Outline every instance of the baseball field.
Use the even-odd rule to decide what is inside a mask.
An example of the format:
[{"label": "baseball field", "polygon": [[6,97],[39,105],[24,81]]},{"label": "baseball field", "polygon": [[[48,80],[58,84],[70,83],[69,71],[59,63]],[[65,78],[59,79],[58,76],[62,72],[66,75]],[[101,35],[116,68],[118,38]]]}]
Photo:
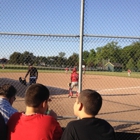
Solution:
[{"label": "baseball field", "polygon": [[[124,77],[111,76],[97,75],[89,74],[85,74],[84,76],[83,74],[82,87],[84,89],[92,89],[96,90],[102,95],[103,99],[103,104],[101,109],[97,117],[105,119],[114,127],[115,131],[127,132],[140,133],[140,82],[140,78]],[[59,122],[62,127],[65,127],[68,122],[72,120],[76,119],[73,113],[73,105],[75,101],[75,94],[73,98],[68,98],[68,84],[70,81],[70,73],[64,74],[66,73],[60,73],[54,72],[56,73],[39,73],[39,78],[37,82],[45,85],[49,87],[51,94],[52,102],[49,103],[49,108],[54,110],[57,113]],[[5,73],[0,73],[0,85],[4,84],[5,83],[9,83],[13,85],[17,88],[18,92],[17,94],[17,98],[13,105],[16,108],[20,111],[25,111],[24,98],[24,94],[27,87],[18,82],[18,78],[23,76],[24,78],[25,74],[24,72],[20,73],[17,72],[13,73],[9,73],[3,72]]]}]

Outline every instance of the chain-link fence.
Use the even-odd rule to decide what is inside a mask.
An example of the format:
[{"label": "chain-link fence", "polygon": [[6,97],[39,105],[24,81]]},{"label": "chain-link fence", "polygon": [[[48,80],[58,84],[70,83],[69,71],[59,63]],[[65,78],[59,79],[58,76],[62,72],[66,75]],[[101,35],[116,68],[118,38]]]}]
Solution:
[{"label": "chain-link fence", "polygon": [[[81,37],[79,32],[80,28],[80,7],[82,2],[73,1],[73,3],[68,0],[65,5],[69,4],[69,6],[62,6],[63,1],[55,1],[51,3],[39,1],[32,6],[30,2],[25,2],[25,7],[27,8],[27,13],[23,10],[17,13],[18,9],[23,8],[22,4],[11,2],[8,5],[9,8],[15,6],[15,9],[6,10],[5,1],[0,2],[3,6],[1,11],[2,19],[0,38],[1,48],[0,47],[1,61],[0,85],[7,83],[13,84],[18,90],[17,98],[13,106],[20,111],[25,111],[24,96],[27,87],[18,82],[19,77],[25,77],[29,64],[34,62],[34,66],[39,70],[39,77],[37,82],[46,85],[50,90],[52,100],[49,104],[50,109],[53,109],[58,115],[58,120],[64,128],[68,122],[76,118],[73,114],[73,105],[75,101],[75,93],[73,98],[68,98],[70,77],[72,68],[76,67],[82,72],[80,84],[82,85],[82,89],[90,88],[99,91],[103,98],[103,106],[97,117],[99,117],[107,120],[112,124],[116,131],[134,132],[139,133],[140,124],[139,113],[140,108],[139,104],[140,94],[139,90],[140,76],[139,72],[140,70],[140,51],[139,22],[137,22],[140,5],[139,1],[135,0],[134,3],[136,7],[131,4],[133,10],[131,14],[126,14],[126,12],[130,7],[131,1],[122,2],[120,12],[115,14],[115,7],[117,13],[118,3],[108,3],[102,0],[99,2],[86,0],[84,4],[84,27],[82,53],[82,60],[79,66],[80,50],[79,52],[80,37]],[[5,16],[4,13],[10,11],[15,13],[8,20]],[[105,22],[102,17],[108,14]],[[130,23],[130,21],[128,16],[133,17]],[[135,8],[138,10],[134,16]],[[136,21],[138,25],[133,25]],[[126,24],[126,28],[121,26]],[[125,22],[121,23],[124,18]],[[108,13],[112,11],[112,15]],[[36,16],[34,11],[37,11]],[[28,12],[33,12],[30,15]],[[42,20],[39,23],[38,20]],[[35,6],[38,4],[39,7]]]}]

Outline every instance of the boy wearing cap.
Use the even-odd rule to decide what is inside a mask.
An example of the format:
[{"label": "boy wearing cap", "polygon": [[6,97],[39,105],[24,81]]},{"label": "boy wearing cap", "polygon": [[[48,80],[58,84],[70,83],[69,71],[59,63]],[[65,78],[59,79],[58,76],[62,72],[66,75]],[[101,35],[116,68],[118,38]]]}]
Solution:
[{"label": "boy wearing cap", "polygon": [[72,89],[75,87],[77,88],[76,96],[78,96],[78,84],[79,76],[77,72],[77,69],[75,68],[73,68],[70,79],[71,79],[71,85],[69,91],[69,95],[68,96],[70,99],[73,95]]},{"label": "boy wearing cap", "polygon": [[33,84],[26,89],[25,99],[26,109],[25,113],[16,113],[13,115],[11,117],[8,122],[8,140],[44,140],[60,140],[62,133],[62,129],[57,121],[54,117],[45,114],[48,109],[49,95],[50,94],[48,88],[45,86],[41,84]]},{"label": "boy wearing cap", "polygon": [[102,104],[102,99],[101,95],[97,92],[93,90],[89,89],[85,89],[87,90],[83,90],[76,99],[76,101],[74,104],[74,114],[79,118],[81,119],[69,122],[62,135],[61,140],[116,140],[115,133],[113,127],[106,121],[102,119],[94,117],[98,114],[98,113],[101,108]]}]

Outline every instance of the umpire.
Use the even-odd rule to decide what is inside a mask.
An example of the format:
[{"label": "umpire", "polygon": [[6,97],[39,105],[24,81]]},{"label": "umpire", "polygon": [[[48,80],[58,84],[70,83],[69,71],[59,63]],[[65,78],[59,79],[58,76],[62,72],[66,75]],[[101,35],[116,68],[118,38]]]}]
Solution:
[{"label": "umpire", "polygon": [[25,76],[25,80],[29,73],[30,76],[29,79],[29,83],[30,85],[34,83],[36,83],[36,82],[38,78],[38,72],[37,68],[32,65],[34,64],[30,64],[29,67],[29,68]]}]

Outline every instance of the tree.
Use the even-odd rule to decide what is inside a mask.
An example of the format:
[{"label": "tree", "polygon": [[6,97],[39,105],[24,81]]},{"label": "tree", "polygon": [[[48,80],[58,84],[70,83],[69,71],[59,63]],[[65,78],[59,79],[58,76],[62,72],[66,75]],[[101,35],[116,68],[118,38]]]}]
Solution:
[{"label": "tree", "polygon": [[63,58],[65,56],[65,52],[60,52],[59,55],[59,57]]},{"label": "tree", "polygon": [[76,53],[72,53],[74,54],[70,56],[67,61],[67,65],[74,67],[72,66],[78,66],[79,60],[79,55]]},{"label": "tree", "polygon": [[133,60],[137,63],[138,60],[140,60],[140,42],[134,42],[131,46],[131,58],[133,58]]},{"label": "tree", "polygon": [[23,54],[24,60],[23,60],[26,65],[28,65],[30,63],[34,63],[35,57],[36,56],[32,55],[34,54],[27,51],[26,50]]},{"label": "tree", "polygon": [[84,52],[83,50],[83,59],[85,66],[87,64],[88,58],[90,53],[89,52],[85,50]]},{"label": "tree", "polygon": [[55,66],[55,57],[54,56],[51,56],[47,57],[48,62],[47,65],[50,66]]},{"label": "tree", "polygon": [[134,62],[135,68],[137,68],[137,63],[140,59],[140,42],[133,42],[135,43],[130,44],[132,45],[126,46],[122,49],[121,58],[123,64],[125,69],[126,69],[126,65],[131,58],[132,58]]},{"label": "tree", "polygon": [[105,63],[109,61],[113,63],[121,63],[121,48],[122,47],[118,46],[118,42],[109,42],[111,43],[107,43],[105,46],[101,47],[97,47],[96,50],[97,50],[96,57],[96,64],[100,64],[104,65]]},{"label": "tree", "polygon": [[39,57],[39,61],[38,65],[40,65],[45,66],[46,64],[46,62],[47,58],[43,56],[41,56]]},{"label": "tree", "polygon": [[95,65],[96,53],[94,49],[91,49],[89,53],[89,56],[87,60],[87,65],[91,67],[93,67]]},{"label": "tree", "polygon": [[65,52],[60,52],[58,56],[58,62],[57,60],[58,66],[63,67],[65,67],[67,64],[67,58],[63,56],[65,56]]},{"label": "tree", "polygon": [[9,63],[14,64],[20,64],[21,62],[21,53],[17,52],[15,52],[11,55],[10,56]]},{"label": "tree", "polygon": [[34,61],[35,65],[39,65],[40,63],[40,58],[41,57],[37,56]]},{"label": "tree", "polygon": [[137,70],[140,71],[140,60],[138,60],[137,63]]},{"label": "tree", "polygon": [[24,65],[24,61],[23,63],[24,57],[22,53],[19,58],[19,63],[23,65]]},{"label": "tree", "polygon": [[134,60],[131,58],[126,65],[126,68],[129,69],[134,70],[135,68]]}]

